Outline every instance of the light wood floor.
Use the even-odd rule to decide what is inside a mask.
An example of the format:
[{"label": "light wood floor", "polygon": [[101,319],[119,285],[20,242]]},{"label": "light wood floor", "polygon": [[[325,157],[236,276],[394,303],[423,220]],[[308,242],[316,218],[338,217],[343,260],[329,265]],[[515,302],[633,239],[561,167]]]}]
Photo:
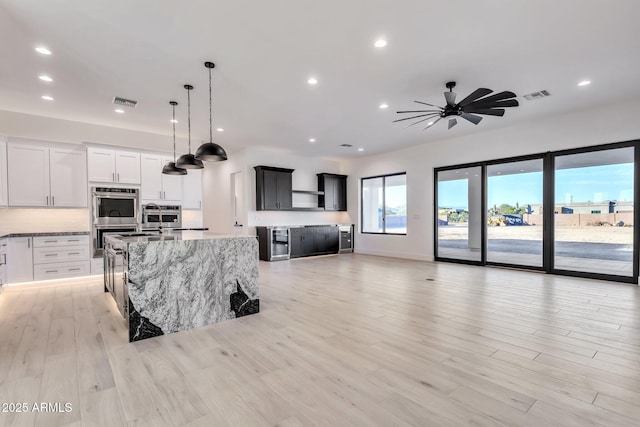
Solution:
[{"label": "light wood floor", "polygon": [[640,424],[640,291],[634,286],[500,269],[400,260],[347,253],[346,255],[260,264],[261,313],[197,330],[169,335],[128,345],[125,329],[110,295],[103,293],[100,280],[33,288],[10,288],[0,295],[0,402],[71,402],[70,413],[0,413],[0,425],[143,426],[339,426],[562,425],[583,427],[597,425],[631,426]]}]

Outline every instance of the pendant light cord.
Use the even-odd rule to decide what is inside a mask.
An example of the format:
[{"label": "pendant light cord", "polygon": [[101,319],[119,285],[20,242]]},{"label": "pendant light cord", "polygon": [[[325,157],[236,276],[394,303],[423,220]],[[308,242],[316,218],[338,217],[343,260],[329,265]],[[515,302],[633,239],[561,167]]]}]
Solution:
[{"label": "pendant light cord", "polygon": [[188,138],[189,150],[189,154],[191,154],[191,137],[190,133],[191,129],[190,112],[190,90],[192,89],[187,89],[188,95]]},{"label": "pendant light cord", "polygon": [[210,140],[211,144],[213,142],[212,133],[212,77],[211,68],[209,68],[209,93],[210,113]]},{"label": "pendant light cord", "polygon": [[175,122],[176,124],[175,117],[175,105],[172,104],[173,113],[172,114],[173,135],[173,153],[174,163],[175,165],[176,157],[176,138],[175,127],[176,129]]}]

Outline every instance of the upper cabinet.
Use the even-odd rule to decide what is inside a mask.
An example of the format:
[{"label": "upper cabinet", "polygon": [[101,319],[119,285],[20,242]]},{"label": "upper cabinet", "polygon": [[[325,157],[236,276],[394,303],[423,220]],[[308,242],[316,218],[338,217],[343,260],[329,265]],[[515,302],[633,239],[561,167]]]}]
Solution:
[{"label": "upper cabinet", "polygon": [[182,176],[183,189],[182,198],[183,196],[182,205],[183,209],[202,209],[202,170],[190,169],[187,175]]},{"label": "upper cabinet", "polygon": [[346,183],[347,179],[347,175],[342,175],[326,173],[321,173],[317,174],[318,180],[318,191],[322,193],[319,197],[319,207],[323,207],[325,211],[347,211],[347,187]]},{"label": "upper cabinet", "polygon": [[8,204],[7,173],[7,163],[6,142],[0,139],[0,207],[6,207]]},{"label": "upper cabinet", "polygon": [[87,207],[87,187],[86,154],[85,150],[78,150],[36,145],[18,144],[10,143],[7,150],[8,164],[8,198],[9,206],[16,207]]},{"label": "upper cabinet", "polygon": [[141,168],[140,153],[100,148],[90,147],[87,149],[89,181],[98,182],[129,184],[141,184]]},{"label": "upper cabinet", "polygon": [[265,166],[255,166],[256,174],[256,210],[288,210],[292,209],[292,177],[293,169],[288,169]]},{"label": "upper cabinet", "polygon": [[144,153],[140,155],[141,175],[141,198],[143,202],[165,202],[180,203],[182,200],[183,176],[162,174],[162,168],[168,162],[174,160],[171,157],[154,154],[146,154]]}]

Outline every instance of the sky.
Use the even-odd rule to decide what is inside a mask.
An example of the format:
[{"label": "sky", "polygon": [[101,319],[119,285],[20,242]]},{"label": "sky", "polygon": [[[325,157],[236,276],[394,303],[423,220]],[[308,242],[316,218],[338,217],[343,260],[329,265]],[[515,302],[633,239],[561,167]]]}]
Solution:
[{"label": "sky", "polygon": [[[556,204],[583,202],[596,202],[612,200],[621,201],[633,201],[633,163],[556,170],[555,178],[555,200]],[[489,177],[487,206],[500,205],[504,203],[515,206],[517,202],[520,206],[530,204],[542,204],[542,171]],[[459,180],[439,182],[438,189],[439,207],[458,208],[467,208],[468,203],[467,180]]]}]

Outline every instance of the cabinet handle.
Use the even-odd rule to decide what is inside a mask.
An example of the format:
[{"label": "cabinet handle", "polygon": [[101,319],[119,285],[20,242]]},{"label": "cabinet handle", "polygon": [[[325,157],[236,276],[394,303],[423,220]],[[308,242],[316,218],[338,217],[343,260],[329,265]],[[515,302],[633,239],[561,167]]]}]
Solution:
[{"label": "cabinet handle", "polygon": [[202,202],[200,199],[199,203],[199,207],[202,208]]},{"label": "cabinet handle", "polygon": [[46,196],[46,205],[49,206],[49,196]]},{"label": "cabinet handle", "polygon": [[66,241],[71,242],[78,242],[81,240],[77,239],[69,239]]},{"label": "cabinet handle", "polygon": [[117,175],[117,182],[120,182],[119,173],[115,174]]},{"label": "cabinet handle", "polygon": [[69,255],[80,255],[80,252],[71,252],[69,253],[67,254]]},{"label": "cabinet handle", "polygon": [[45,240],[44,243],[57,243],[57,240]]},{"label": "cabinet handle", "polygon": [[52,206],[55,206],[55,196],[52,196]]},{"label": "cabinet handle", "polygon": [[57,270],[49,270],[45,271],[45,273],[56,273],[59,271]]},{"label": "cabinet handle", "polygon": [[27,242],[28,244],[28,249],[32,248],[31,247],[31,238],[28,238]]},{"label": "cabinet handle", "polygon": [[80,268],[71,268],[73,269],[68,269],[68,271],[80,271]]},{"label": "cabinet handle", "polygon": [[112,182],[116,182],[115,173],[112,172]]},{"label": "cabinet handle", "polygon": [[58,255],[57,253],[53,253],[51,254],[45,254],[45,257],[54,256],[58,256]]}]

